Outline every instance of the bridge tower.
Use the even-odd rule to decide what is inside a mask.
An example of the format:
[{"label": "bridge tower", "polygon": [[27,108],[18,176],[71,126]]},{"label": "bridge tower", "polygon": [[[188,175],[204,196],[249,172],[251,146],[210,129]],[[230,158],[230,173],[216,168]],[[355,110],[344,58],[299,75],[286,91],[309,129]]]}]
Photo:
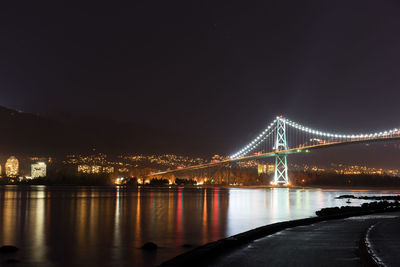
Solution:
[{"label": "bridge tower", "polygon": [[[287,185],[289,183],[287,163],[287,154],[280,154],[276,153],[275,158],[275,168],[274,179],[273,184],[283,184]],[[286,140],[286,122],[282,115],[277,118],[276,138],[276,142],[274,148],[275,152],[283,150],[287,150],[288,148]]]}]

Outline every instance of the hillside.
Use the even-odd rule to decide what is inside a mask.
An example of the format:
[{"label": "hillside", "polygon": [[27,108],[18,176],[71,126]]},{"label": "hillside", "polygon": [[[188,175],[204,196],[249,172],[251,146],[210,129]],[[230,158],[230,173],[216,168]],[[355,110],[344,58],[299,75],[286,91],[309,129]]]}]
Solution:
[{"label": "hillside", "polygon": [[184,133],[180,133],[154,127],[148,125],[96,119],[84,119],[80,120],[74,119],[67,120],[48,117],[19,111],[3,107],[0,107],[0,123],[1,127],[0,134],[0,154],[5,154],[54,155],[63,155],[73,153],[91,153],[94,149],[98,152],[113,154],[156,153],[172,153],[200,155],[210,153],[207,148],[212,147],[218,152],[218,147],[196,137],[190,136]]}]

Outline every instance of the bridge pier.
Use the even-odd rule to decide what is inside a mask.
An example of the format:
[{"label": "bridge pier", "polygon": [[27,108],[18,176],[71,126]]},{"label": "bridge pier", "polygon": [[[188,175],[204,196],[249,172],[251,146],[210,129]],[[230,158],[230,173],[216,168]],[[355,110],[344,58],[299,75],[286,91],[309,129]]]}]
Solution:
[{"label": "bridge pier", "polygon": [[276,154],[275,159],[275,167],[274,180],[273,184],[281,184],[288,185],[289,183],[288,173],[287,162],[287,156],[285,153],[284,155],[280,154]]},{"label": "bridge pier", "polygon": [[281,116],[277,118],[276,141],[274,148],[276,152],[275,157],[275,171],[273,184],[279,184],[288,185],[289,181],[287,167],[287,155],[278,152],[281,150],[287,150],[288,148],[286,138],[286,123],[285,119]]}]

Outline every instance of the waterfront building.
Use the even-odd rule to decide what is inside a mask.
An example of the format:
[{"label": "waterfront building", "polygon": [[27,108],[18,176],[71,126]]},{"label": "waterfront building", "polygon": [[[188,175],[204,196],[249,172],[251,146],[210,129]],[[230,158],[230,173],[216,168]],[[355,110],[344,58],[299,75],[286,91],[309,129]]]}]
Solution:
[{"label": "waterfront building", "polygon": [[46,164],[43,162],[39,162],[35,164],[31,164],[31,178],[33,179],[41,177],[46,177]]},{"label": "waterfront building", "polygon": [[7,177],[15,177],[18,175],[19,171],[19,162],[17,158],[13,156],[12,156],[6,161],[5,168],[5,173]]}]

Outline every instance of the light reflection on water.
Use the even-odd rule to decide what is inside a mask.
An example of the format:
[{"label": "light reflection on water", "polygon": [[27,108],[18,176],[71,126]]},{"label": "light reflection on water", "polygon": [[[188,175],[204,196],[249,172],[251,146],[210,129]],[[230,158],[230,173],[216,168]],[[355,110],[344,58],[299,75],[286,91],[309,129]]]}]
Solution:
[{"label": "light reflection on water", "polygon": [[[288,220],[314,216],[315,211],[323,207],[347,205],[344,199],[335,199],[336,196],[344,194],[363,195],[379,195],[400,193],[396,191],[297,189],[275,188],[252,189],[200,188],[154,188],[130,189],[114,187],[55,187],[35,186],[27,187],[5,186],[0,188],[0,245],[10,244],[18,246],[20,250],[14,257],[22,263],[37,266],[50,266],[63,264],[65,266],[128,266],[155,265],[189,249],[182,246],[186,244],[196,246],[267,224]],[[155,252],[145,252],[140,249],[144,242],[154,241],[160,248]],[[352,205],[359,205],[362,200],[352,200]],[[6,256],[2,255],[0,261],[6,260]]]}]

